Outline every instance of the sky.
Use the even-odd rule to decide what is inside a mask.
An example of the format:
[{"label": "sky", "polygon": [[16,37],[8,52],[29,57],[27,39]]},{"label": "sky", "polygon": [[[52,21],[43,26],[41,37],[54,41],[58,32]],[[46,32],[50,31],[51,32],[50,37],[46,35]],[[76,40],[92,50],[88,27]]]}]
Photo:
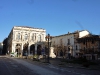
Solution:
[{"label": "sky", "polygon": [[10,32],[14,25],[15,26],[27,26],[31,27],[47,29],[46,30],[47,35],[48,33],[52,36],[62,35],[63,34],[67,34],[69,32],[73,32],[79,30],[87,30],[92,33],[95,34],[100,34],[100,0],[0,0],[0,31],[1,35],[0,38],[0,42],[2,42],[8,36]]}]

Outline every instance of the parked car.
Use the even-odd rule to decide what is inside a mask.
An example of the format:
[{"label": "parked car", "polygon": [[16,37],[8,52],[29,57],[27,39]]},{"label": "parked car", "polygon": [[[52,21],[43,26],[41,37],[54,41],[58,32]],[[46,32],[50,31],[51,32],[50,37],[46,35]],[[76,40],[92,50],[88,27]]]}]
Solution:
[{"label": "parked car", "polygon": [[15,54],[14,53],[10,53],[11,58],[12,57],[15,57]]}]

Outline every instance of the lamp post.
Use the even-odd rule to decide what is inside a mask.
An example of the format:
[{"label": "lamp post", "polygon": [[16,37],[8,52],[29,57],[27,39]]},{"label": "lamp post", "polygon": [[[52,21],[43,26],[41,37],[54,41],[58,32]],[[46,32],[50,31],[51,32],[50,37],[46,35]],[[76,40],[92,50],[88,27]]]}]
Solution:
[{"label": "lamp post", "polygon": [[49,42],[50,34],[48,34],[48,58],[47,62],[50,63],[49,60],[49,54],[50,52],[49,45],[50,47]]}]

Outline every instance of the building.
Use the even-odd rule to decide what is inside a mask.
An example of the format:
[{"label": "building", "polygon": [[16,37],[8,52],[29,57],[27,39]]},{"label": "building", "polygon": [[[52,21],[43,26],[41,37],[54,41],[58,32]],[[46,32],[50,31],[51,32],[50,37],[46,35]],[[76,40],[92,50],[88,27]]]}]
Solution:
[{"label": "building", "polygon": [[94,35],[90,34],[81,38],[78,38],[77,40],[80,45],[80,55],[85,57],[89,60],[94,60],[98,58],[98,54],[100,51],[100,39],[99,35]]},{"label": "building", "polygon": [[79,44],[76,39],[79,38],[81,38],[89,34],[90,33],[86,30],[81,30],[83,31],[76,31],[72,33],[68,32],[68,34],[65,34],[53,37],[52,39],[52,43],[51,46],[54,47],[54,53],[58,56],[62,56],[62,55],[69,58],[73,57],[77,57],[79,55],[80,49],[79,51],[80,47]]},{"label": "building", "polygon": [[3,47],[3,43],[1,41],[0,46],[0,54],[2,54]]},{"label": "building", "polygon": [[8,37],[8,52],[11,53],[11,52],[16,53],[19,55],[28,55],[26,54],[30,55],[33,54],[37,54],[37,53],[40,49],[44,47],[44,45],[46,34],[46,30],[45,29],[37,28],[30,27],[24,26],[14,26],[11,31]]}]

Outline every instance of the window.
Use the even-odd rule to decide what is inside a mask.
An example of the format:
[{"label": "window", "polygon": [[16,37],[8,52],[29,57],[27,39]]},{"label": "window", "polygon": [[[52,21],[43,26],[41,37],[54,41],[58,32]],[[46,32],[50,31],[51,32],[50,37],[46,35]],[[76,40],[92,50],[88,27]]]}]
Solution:
[{"label": "window", "polygon": [[38,36],[38,41],[41,41],[41,35]]},{"label": "window", "polygon": [[29,35],[25,34],[25,40],[28,40],[28,36]]},{"label": "window", "polygon": [[15,40],[15,33],[13,36],[13,40]]},{"label": "window", "polygon": [[70,51],[70,45],[68,48],[68,51]]},{"label": "window", "polygon": [[44,41],[45,40],[44,33],[42,36],[42,40]]},{"label": "window", "polygon": [[77,49],[77,44],[76,46],[76,51]]},{"label": "window", "polygon": [[85,51],[85,46],[84,49]]},{"label": "window", "polygon": [[60,40],[60,46],[64,45],[63,44],[63,42],[61,38]]},{"label": "window", "polygon": [[75,54],[78,56],[78,53]]},{"label": "window", "polygon": [[94,50],[94,45],[92,48],[93,52]]},{"label": "window", "polygon": [[33,32],[31,39],[32,40],[34,41],[34,34]]},{"label": "window", "polygon": [[70,45],[70,39],[68,39],[68,45]]},{"label": "window", "polygon": [[85,39],[83,42],[84,46],[85,44]]},{"label": "window", "polygon": [[35,41],[36,39],[36,32],[35,34]]},{"label": "window", "polygon": [[20,33],[18,33],[16,39],[19,40],[20,40]]},{"label": "window", "polygon": [[94,40],[92,38],[92,44],[94,44]]}]

